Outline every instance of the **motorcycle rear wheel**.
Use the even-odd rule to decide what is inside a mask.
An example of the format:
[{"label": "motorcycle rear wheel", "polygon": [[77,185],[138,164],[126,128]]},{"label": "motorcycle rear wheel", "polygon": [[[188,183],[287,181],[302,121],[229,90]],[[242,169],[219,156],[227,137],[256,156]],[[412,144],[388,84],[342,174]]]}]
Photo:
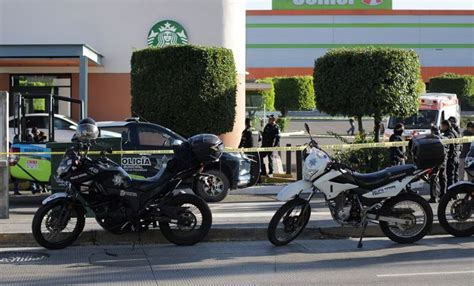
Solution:
[{"label": "motorcycle rear wheel", "polygon": [[456,190],[448,191],[446,195],[444,195],[439,204],[438,209],[438,219],[443,228],[452,235],[458,237],[468,237],[474,235],[474,217],[473,208],[474,204],[473,202],[474,198],[471,194],[472,190],[464,190]]},{"label": "motorcycle rear wheel", "polygon": [[[176,220],[172,220],[171,222],[159,222],[160,229],[167,240],[177,245],[193,245],[203,240],[209,232],[212,225],[212,214],[209,207],[205,201],[194,195],[187,194],[183,195],[179,195],[171,199],[168,206],[180,207],[187,208],[184,210],[180,211],[180,218]],[[200,224],[197,229],[198,223]]]},{"label": "motorcycle rear wheel", "polygon": [[[282,246],[287,244],[297,238],[305,228],[310,219],[311,209],[309,202],[300,198],[296,198],[287,202],[283,205],[280,208],[274,215],[271,220],[267,230],[267,235],[270,242],[276,246]],[[284,228],[279,229],[279,225]]]},{"label": "motorcycle rear wheel", "polygon": [[[381,215],[391,217],[395,217],[403,219],[411,220],[411,225],[399,225],[380,220],[380,227],[383,233],[390,239],[395,242],[402,244],[406,244],[413,243],[423,238],[431,230],[433,219],[433,212],[430,206],[425,199],[418,195],[409,193],[407,193],[392,198],[384,203],[381,209]],[[413,211],[412,213],[407,213],[408,210]]]},{"label": "motorcycle rear wheel", "polygon": [[[68,201],[62,200],[56,200],[41,206],[37,211],[34,216],[32,224],[32,232],[35,239],[39,244],[47,249],[54,250],[66,248],[76,241],[76,240],[83,231],[85,224],[85,215],[84,210],[82,207],[75,205]],[[69,228],[71,220],[73,225]]]}]

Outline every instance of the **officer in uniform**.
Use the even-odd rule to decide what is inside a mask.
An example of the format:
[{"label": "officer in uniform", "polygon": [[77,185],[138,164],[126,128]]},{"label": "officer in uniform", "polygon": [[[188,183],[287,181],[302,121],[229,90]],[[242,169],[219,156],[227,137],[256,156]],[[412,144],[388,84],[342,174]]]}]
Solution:
[{"label": "officer in uniform", "polygon": [[[460,144],[454,144],[455,147],[457,151],[456,154],[457,156],[455,162],[455,174],[454,183],[456,183],[459,181],[459,177],[460,157],[462,149],[462,145]],[[452,129],[452,131],[456,134],[456,138],[461,138],[462,134],[459,126],[457,123],[457,119],[453,116],[452,116],[448,118],[448,121],[450,121]]]},{"label": "officer in uniform", "polygon": [[[272,115],[271,115],[266,126],[264,128],[262,135],[262,147],[272,147],[279,146],[280,138],[280,128],[276,122],[276,118]],[[273,174],[273,152],[260,152],[261,173],[262,177],[267,175],[266,168],[264,161],[264,157],[268,157],[269,166],[269,170],[268,174]]]},{"label": "officer in uniform", "polygon": [[[457,173],[456,169],[459,163],[458,160],[459,159],[458,148],[455,144],[446,144],[446,171],[447,187],[453,185],[456,181],[456,173]],[[442,136],[447,139],[457,138],[457,134],[452,128],[451,122],[448,120],[443,120],[441,124],[441,128]],[[441,186],[440,194],[441,198],[446,192],[446,188],[443,189],[443,186]]]},{"label": "officer in uniform", "polygon": [[[403,147],[390,147],[390,159],[393,166],[400,165],[402,165],[407,158],[406,157],[403,151]],[[390,136],[389,141],[392,142],[403,142],[402,133],[403,135],[404,129],[404,125],[400,123],[399,123],[395,126],[394,131],[394,133]]]}]

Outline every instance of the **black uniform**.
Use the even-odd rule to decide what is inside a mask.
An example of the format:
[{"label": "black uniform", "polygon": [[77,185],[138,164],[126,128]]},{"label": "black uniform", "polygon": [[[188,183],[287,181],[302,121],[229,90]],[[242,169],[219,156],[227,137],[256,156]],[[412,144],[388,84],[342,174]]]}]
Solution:
[{"label": "black uniform", "polygon": [[[276,124],[272,124],[268,123],[265,127],[263,131],[262,138],[262,147],[272,147],[279,146],[280,138],[280,127]],[[262,176],[267,174],[265,165],[263,159],[268,156],[269,166],[269,174],[273,174],[273,156],[272,152],[260,152],[261,172]]]},{"label": "black uniform", "polygon": [[[458,144],[446,144],[446,173],[447,185],[448,187],[454,184],[457,180],[456,176],[457,172],[457,168],[459,163],[459,149]],[[458,137],[456,133],[453,129],[449,129],[442,133],[443,137],[451,139]],[[445,194],[441,188],[441,196]]]},{"label": "black uniform", "polygon": [[251,128],[249,127],[250,128],[246,128],[242,133],[241,142],[240,140],[239,148],[251,148],[255,147],[253,140]]},{"label": "black uniform", "polygon": [[[392,163],[392,165],[400,165],[405,156],[404,152],[403,151],[403,147],[391,147],[390,150],[390,160]],[[390,142],[403,142],[403,139],[401,135],[393,134],[392,134],[389,139]]]},{"label": "black uniform", "polygon": [[[456,153],[456,157],[454,161],[455,167],[455,174],[454,183],[457,183],[459,180],[459,164],[460,157],[462,150],[462,144],[454,144],[455,147],[457,152]],[[462,134],[460,129],[458,125],[456,124],[452,124],[452,129],[456,136],[456,138],[458,138],[462,137]]]}]

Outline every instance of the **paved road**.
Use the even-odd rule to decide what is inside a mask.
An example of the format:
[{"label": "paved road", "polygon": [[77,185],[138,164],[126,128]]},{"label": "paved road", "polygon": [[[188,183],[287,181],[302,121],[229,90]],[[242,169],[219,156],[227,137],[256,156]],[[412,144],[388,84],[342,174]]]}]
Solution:
[{"label": "paved road", "polygon": [[[48,251],[38,248],[0,249],[0,285],[83,285],[87,284],[106,285],[474,285],[474,242],[472,238],[428,237],[414,245],[397,245],[385,239],[367,239],[363,249],[357,249],[355,240],[331,240],[297,241],[285,247],[276,248],[265,241],[247,242],[201,243],[191,247],[180,247],[169,245],[153,245],[139,246],[134,250],[129,246],[107,246],[73,247],[58,251]],[[19,259],[9,263],[5,257],[16,257],[32,255],[30,252],[50,256],[40,260]],[[7,251],[18,252],[8,256]]]}]

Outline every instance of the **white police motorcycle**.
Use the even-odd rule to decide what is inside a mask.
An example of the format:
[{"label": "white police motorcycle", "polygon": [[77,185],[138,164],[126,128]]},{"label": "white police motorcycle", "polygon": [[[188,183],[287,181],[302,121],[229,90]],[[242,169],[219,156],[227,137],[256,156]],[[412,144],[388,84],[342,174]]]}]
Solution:
[{"label": "white police motorcycle", "polygon": [[[321,149],[311,136],[309,126],[305,123],[305,129],[309,134],[311,140],[306,150],[307,154],[303,168],[303,180],[287,185],[278,195],[277,200],[286,201],[274,215],[268,227],[267,233],[269,241],[277,246],[286,245],[297,237],[305,228],[310,218],[311,212],[310,200],[317,193],[323,193],[326,203],[334,220],[342,225],[360,226],[363,228],[358,247],[362,247],[362,239],[366,228],[369,222],[378,224],[385,235],[392,240],[399,243],[413,243],[423,238],[431,229],[433,218],[433,213],[429,204],[420,196],[411,190],[410,184],[417,181],[428,173],[430,169],[420,169],[413,165],[404,165],[392,167],[370,174],[362,174],[355,172],[349,167],[331,159],[329,155]],[[307,190],[311,190],[309,194],[305,195]]]}]

